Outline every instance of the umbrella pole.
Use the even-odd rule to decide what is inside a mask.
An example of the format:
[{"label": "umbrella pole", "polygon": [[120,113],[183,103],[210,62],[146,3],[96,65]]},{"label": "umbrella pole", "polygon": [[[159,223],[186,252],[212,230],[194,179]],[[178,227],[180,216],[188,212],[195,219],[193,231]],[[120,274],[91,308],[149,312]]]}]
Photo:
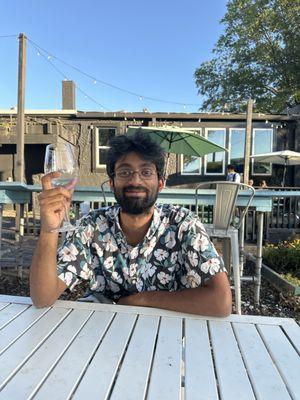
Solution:
[{"label": "umbrella pole", "polygon": [[285,160],[283,174],[282,187],[286,186],[285,185],[286,171],[287,164],[287,160]]},{"label": "umbrella pole", "polygon": [[168,168],[169,161],[170,155],[170,154],[168,151],[166,158],[166,160],[164,172],[164,179],[167,180],[168,176],[167,172]]},{"label": "umbrella pole", "polygon": [[170,155],[171,146],[173,139],[173,134],[172,132],[171,137],[169,141],[169,147],[167,153],[166,161],[165,166],[164,177],[166,183],[168,176],[168,174],[167,173],[169,161]]}]

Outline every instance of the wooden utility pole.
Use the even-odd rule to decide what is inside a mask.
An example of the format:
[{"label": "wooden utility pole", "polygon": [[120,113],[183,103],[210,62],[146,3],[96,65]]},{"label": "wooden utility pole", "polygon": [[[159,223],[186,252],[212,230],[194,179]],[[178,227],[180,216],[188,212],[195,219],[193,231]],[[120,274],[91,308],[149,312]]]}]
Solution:
[{"label": "wooden utility pole", "polygon": [[[26,35],[20,32],[19,39],[19,50],[18,73],[18,94],[17,117],[17,139],[16,146],[17,152],[16,163],[15,180],[22,183],[24,182],[25,163],[24,160],[24,146],[25,138],[24,140],[25,126],[25,86],[26,64]],[[24,204],[16,204],[16,227],[15,240],[19,243],[21,249],[22,246],[22,240],[24,233]],[[22,275],[22,252],[19,251],[20,256],[18,262],[18,270],[21,277]]]},{"label": "wooden utility pole", "polygon": [[244,183],[248,184],[249,179],[250,161],[251,139],[252,135],[252,122],[253,104],[253,100],[250,98],[247,103],[246,126],[246,135],[245,139],[244,156],[244,172],[243,179]]},{"label": "wooden utility pole", "polygon": [[19,53],[18,76],[18,95],[17,118],[17,143],[16,172],[15,177],[18,182],[24,182],[24,142],[25,120],[24,110],[25,106],[25,85],[26,63],[26,37],[24,33],[20,33],[19,38]]}]

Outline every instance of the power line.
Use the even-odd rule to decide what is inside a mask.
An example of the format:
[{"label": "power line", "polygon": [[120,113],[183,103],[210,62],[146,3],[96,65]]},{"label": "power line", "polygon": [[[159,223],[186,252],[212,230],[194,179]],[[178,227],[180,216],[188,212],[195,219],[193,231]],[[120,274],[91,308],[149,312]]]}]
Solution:
[{"label": "power line", "polygon": [[[65,78],[63,79],[70,80],[68,76],[67,76],[51,61],[51,57],[50,56],[46,57],[36,46],[31,40],[28,41],[32,43],[30,44],[38,51],[38,55],[41,55],[56,71],[57,72]],[[96,104],[107,111],[112,111],[106,107],[93,98],[79,87],[76,83],[75,85],[76,87],[78,91],[79,91],[87,98],[88,98]]]},{"label": "power line", "polygon": [[176,105],[180,105],[184,107],[189,106],[195,106],[199,107],[201,105],[194,103],[185,103],[166,100],[147,96],[128,90],[102,80],[90,74],[85,72],[79,68],[71,64],[52,54],[46,50],[30,39],[28,37],[28,41],[32,43],[35,47],[41,51],[45,52],[49,56],[54,59],[75,70],[90,79],[95,83],[100,83],[107,86],[123,92],[139,98],[141,101],[145,99],[151,101],[163,103]]},{"label": "power line", "polygon": [[18,37],[18,35],[1,35],[0,38],[7,38],[14,37]]}]

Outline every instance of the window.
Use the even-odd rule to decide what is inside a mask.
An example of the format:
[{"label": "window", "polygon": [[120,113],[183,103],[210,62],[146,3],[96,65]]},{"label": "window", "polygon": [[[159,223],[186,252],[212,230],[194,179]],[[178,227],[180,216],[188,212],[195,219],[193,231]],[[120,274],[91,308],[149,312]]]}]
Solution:
[{"label": "window", "polygon": [[[225,160],[225,152],[217,152],[215,153],[209,154],[205,156],[205,174],[210,175],[215,175],[224,174],[225,172],[224,164]],[[206,128],[206,135],[207,139],[218,145],[224,147],[225,143],[226,129],[224,128]]]},{"label": "window", "polygon": [[[201,170],[202,158],[200,157],[185,155],[181,155],[181,173],[185,175],[199,175],[201,174]],[[184,129],[188,130],[192,130],[201,135],[201,129],[188,128],[184,127]]]},{"label": "window", "polygon": [[109,146],[109,140],[116,135],[116,128],[104,127],[97,127],[96,130],[96,167],[103,167],[106,165],[107,153]]},{"label": "window", "polygon": [[197,175],[201,174],[201,157],[191,156],[185,155],[181,155],[182,161],[182,168],[181,173],[187,175]]},{"label": "window", "polygon": [[[253,129],[253,136],[252,155],[256,155],[270,152],[272,151],[273,135],[273,129]],[[271,163],[256,162],[253,158],[252,163],[252,175],[271,175],[272,171],[272,167]]]},{"label": "window", "polygon": [[230,152],[229,157],[229,163],[235,165],[237,171],[243,171],[244,165],[244,157],[245,135],[245,129],[243,128],[230,128],[229,149]]}]

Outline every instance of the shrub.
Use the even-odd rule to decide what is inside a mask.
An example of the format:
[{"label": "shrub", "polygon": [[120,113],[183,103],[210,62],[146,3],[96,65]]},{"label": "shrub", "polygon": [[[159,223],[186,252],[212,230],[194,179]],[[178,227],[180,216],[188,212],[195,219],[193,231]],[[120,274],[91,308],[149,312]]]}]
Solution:
[{"label": "shrub", "polygon": [[281,274],[290,274],[290,276],[295,278],[300,279],[300,239],[291,239],[293,240],[281,242],[276,245],[270,244],[266,245],[263,250],[263,258],[266,264],[277,272]]}]

